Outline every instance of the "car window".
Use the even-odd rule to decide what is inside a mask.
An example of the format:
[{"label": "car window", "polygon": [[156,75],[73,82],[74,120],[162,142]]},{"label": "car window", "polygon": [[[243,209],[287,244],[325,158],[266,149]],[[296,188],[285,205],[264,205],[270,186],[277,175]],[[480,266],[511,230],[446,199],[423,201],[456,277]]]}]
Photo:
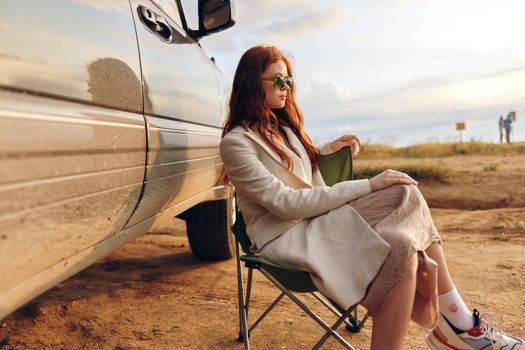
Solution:
[{"label": "car window", "polygon": [[168,16],[181,28],[182,28],[182,23],[178,8],[176,2],[176,0],[153,0],[154,3]]},{"label": "car window", "polygon": [[181,2],[186,20],[189,29],[196,30],[198,29],[198,6],[197,1],[193,0],[181,0]]}]

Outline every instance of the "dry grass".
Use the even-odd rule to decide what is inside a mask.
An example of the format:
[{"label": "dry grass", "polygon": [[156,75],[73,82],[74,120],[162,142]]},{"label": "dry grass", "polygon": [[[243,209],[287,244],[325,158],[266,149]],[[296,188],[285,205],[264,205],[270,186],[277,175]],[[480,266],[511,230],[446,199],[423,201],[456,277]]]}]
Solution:
[{"label": "dry grass", "polygon": [[[408,164],[406,165],[399,165],[394,168],[397,170],[406,173],[418,181],[425,180],[429,180],[444,183],[448,183],[448,180],[453,172],[450,168],[442,165],[424,164]],[[390,168],[385,165],[378,165],[374,166],[370,166],[358,167],[354,169],[354,179],[361,179],[370,178]]]},{"label": "dry grass", "polygon": [[420,144],[412,146],[400,148],[396,148],[388,145],[363,144],[361,148],[360,157],[365,159],[394,158],[416,158],[439,157],[445,157],[457,155],[490,155],[501,156],[525,154],[525,143],[515,144],[497,144],[472,141],[463,143],[434,143]]}]

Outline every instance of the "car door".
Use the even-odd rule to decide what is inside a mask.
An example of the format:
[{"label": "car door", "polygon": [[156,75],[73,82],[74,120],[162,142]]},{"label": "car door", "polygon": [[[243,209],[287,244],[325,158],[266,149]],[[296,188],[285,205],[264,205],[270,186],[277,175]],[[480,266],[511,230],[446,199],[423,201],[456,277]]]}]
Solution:
[{"label": "car door", "polygon": [[177,214],[186,209],[191,200],[200,194],[213,188],[217,182],[222,164],[218,149],[221,132],[221,99],[217,82],[215,64],[204,53],[194,40],[183,30],[178,6],[176,0],[130,0],[131,6],[135,19],[140,52],[143,82],[147,96],[145,100],[145,114],[148,137],[147,168],[144,192],[138,207],[128,225],[133,225],[164,211]]},{"label": "car door", "polygon": [[139,57],[134,23],[128,0],[96,0],[40,1],[18,0],[0,3],[0,267],[0,319],[15,308],[99,258],[102,243],[121,231],[137,204],[144,178],[146,139]]}]

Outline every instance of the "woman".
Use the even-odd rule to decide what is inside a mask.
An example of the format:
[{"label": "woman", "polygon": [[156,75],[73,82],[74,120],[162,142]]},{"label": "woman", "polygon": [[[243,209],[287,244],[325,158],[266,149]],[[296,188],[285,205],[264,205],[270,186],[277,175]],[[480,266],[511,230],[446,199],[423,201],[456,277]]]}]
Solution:
[{"label": "woman", "polygon": [[345,135],[318,149],[304,132],[302,114],[296,102],[291,63],[276,47],[256,46],[244,53],[236,70],[230,102],[230,112],[224,128],[220,149],[226,175],[224,180],[233,183],[237,194],[237,204],[243,214],[254,253],[285,266],[310,272],[317,289],[345,308],[359,301],[373,318],[371,349],[401,349],[410,318],[422,326],[433,330],[426,338],[431,349],[483,349],[492,341],[495,349],[524,349],[522,340],[504,335],[487,325],[477,311],[470,312],[456,290],[448,272],[439,237],[431,218],[427,205],[417,188],[417,182],[404,173],[388,170],[368,180],[346,181],[330,187],[325,185],[317,166],[318,155],[335,152],[345,146],[351,146],[357,155],[360,140],[354,135]]}]

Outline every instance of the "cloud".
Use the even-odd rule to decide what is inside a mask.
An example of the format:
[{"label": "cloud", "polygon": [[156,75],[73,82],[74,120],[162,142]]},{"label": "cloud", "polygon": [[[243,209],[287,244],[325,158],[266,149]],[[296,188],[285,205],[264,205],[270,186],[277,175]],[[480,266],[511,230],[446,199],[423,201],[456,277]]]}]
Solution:
[{"label": "cloud", "polygon": [[313,79],[308,82],[303,86],[300,87],[300,98],[307,100],[311,97],[315,97],[316,102],[323,101],[328,103],[337,102],[342,102],[350,100],[352,96],[351,92],[346,88],[328,76],[316,77],[315,71],[313,74]]},{"label": "cloud", "polygon": [[[505,68],[481,73],[470,72],[466,72],[460,75],[438,76],[429,76],[409,81],[395,88],[363,96],[357,96],[353,97],[349,91],[337,84],[333,83],[320,83],[323,88],[321,90],[323,96],[329,95],[328,86],[331,85],[333,96],[343,96],[337,91],[344,91],[348,92],[342,95],[347,98],[335,98],[329,99],[326,101],[335,104],[346,103],[350,102],[355,104],[368,101],[381,100],[386,101],[394,98],[410,101],[411,99],[421,104],[426,97],[432,100],[432,95],[435,95],[437,90],[447,90],[456,85],[472,83],[487,79],[488,83],[492,79],[504,77],[512,73],[525,73],[525,62]],[[311,92],[311,87],[317,84],[314,82],[307,85],[308,96]],[[402,97],[408,97],[408,99]]]},{"label": "cloud", "polygon": [[288,45],[294,41],[302,38],[316,32],[337,29],[350,19],[352,14],[351,10],[346,6],[331,4],[324,4],[327,6],[320,6],[314,1],[311,6],[305,7],[293,14],[282,15],[278,15],[266,21],[257,31],[259,39],[264,39],[270,42],[277,42],[283,45]]},{"label": "cloud", "polygon": [[505,114],[510,110],[524,111],[525,107],[525,99],[519,92],[525,88],[525,74],[525,66],[518,64],[507,68],[480,73],[465,73],[460,78],[448,77],[431,77],[424,79],[417,79],[400,88],[381,93],[355,98],[350,93],[345,98],[337,95],[337,84],[323,83],[313,84],[307,94],[301,96],[307,129],[316,142],[320,143],[337,137],[344,133],[358,134],[362,139],[371,142],[386,142],[398,145],[403,145],[431,140],[452,141],[458,136],[454,128],[456,122],[465,121],[469,127],[463,139],[493,140],[495,136],[495,118],[501,114]]},{"label": "cloud", "polygon": [[238,55],[249,47],[259,44],[270,44],[282,47],[288,46],[299,40],[319,32],[337,29],[346,23],[352,15],[349,5],[339,0],[321,2],[306,0],[290,0],[286,1],[266,0],[253,2],[243,1],[236,2],[237,22],[234,27],[224,32],[202,40],[206,48],[216,54],[230,57],[234,54]]},{"label": "cloud", "polygon": [[[458,134],[454,127],[456,122],[466,122],[467,128],[463,135],[464,140],[472,139],[488,141],[495,141],[497,136],[496,121],[499,115],[504,115],[511,110],[517,110],[519,115],[525,108],[525,99],[522,98],[513,102],[489,101],[484,105],[475,105],[465,104],[463,108],[457,108],[459,104],[450,104],[445,101],[441,100],[434,104],[435,108],[428,106],[413,106],[412,110],[404,110],[404,106],[395,107],[395,101],[370,101],[366,104],[356,104],[349,102],[345,104],[345,108],[335,109],[326,106],[319,114],[313,115],[305,110],[305,119],[306,129],[317,144],[337,138],[343,133],[356,134],[364,141],[370,143],[386,143],[398,146],[405,146],[411,144],[430,141],[439,142],[446,142],[457,141]],[[525,132],[524,127],[520,134],[517,130],[516,135],[522,136]],[[412,97],[405,101],[414,101]],[[383,104],[387,104],[387,108],[383,108]]]},{"label": "cloud", "polygon": [[95,8],[96,9],[103,12],[111,12],[116,11],[126,15],[129,15],[130,10],[128,6],[122,6],[121,4],[117,4],[103,0],[73,0],[77,3],[82,6],[87,7],[91,9]]}]

